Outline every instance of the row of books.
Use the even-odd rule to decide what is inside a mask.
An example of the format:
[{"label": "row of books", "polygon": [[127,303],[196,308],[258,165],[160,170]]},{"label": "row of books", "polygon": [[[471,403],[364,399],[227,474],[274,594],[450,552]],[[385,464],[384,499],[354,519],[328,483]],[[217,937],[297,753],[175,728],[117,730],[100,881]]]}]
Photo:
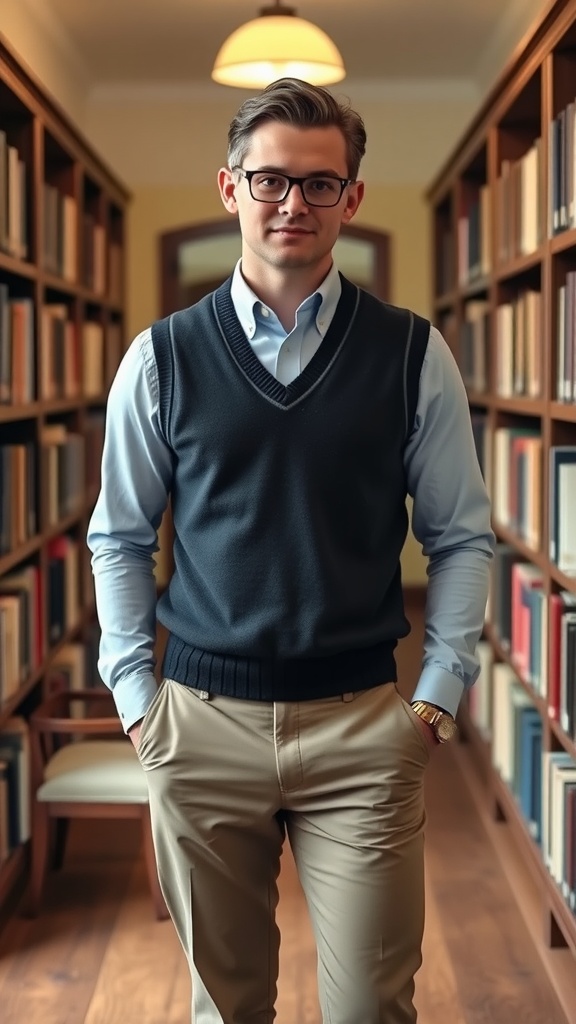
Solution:
[{"label": "row of books", "polygon": [[[43,265],[46,270],[68,282],[79,282],[97,295],[104,295],[107,287],[107,252],[106,229],[90,211],[84,210],[78,217],[78,205],[75,198],[52,184],[45,183],[43,189],[43,208],[44,222],[43,245]],[[111,265],[115,258],[108,256]]]},{"label": "row of books", "polygon": [[537,249],[545,237],[546,229],[543,207],[539,200],[542,193],[542,184],[544,176],[543,161],[543,150],[541,138],[536,138],[525,154],[517,160],[502,159],[499,175],[495,183],[496,222],[498,226],[496,241],[497,257],[499,263],[506,263],[518,257],[531,254]]},{"label": "row of books", "polygon": [[26,197],[26,165],[20,156],[18,148],[9,142],[5,131],[0,129],[0,250],[18,259],[26,259],[28,254],[27,238],[28,232]]},{"label": "row of books", "polygon": [[41,666],[47,650],[44,621],[44,590],[42,576],[37,562],[29,562],[0,577],[0,604],[2,608],[3,638],[0,648],[2,667],[0,671],[0,700],[2,704],[14,694],[25,680]]},{"label": "row of books", "polygon": [[[500,303],[496,308],[494,325],[495,337],[495,360],[493,385],[497,394],[503,397],[523,396],[537,399],[542,393],[542,308],[540,292],[534,289],[525,289],[509,302]],[[471,392],[481,393],[489,391],[492,385],[490,360],[491,344],[491,330],[490,303],[485,299],[475,299],[467,302],[464,308],[464,317],[460,327],[460,366],[464,383]],[[563,360],[560,372],[564,375],[568,363]],[[572,373],[572,362],[568,372]]]},{"label": "row of books", "polygon": [[[2,441],[2,433],[18,434],[18,430],[5,428],[0,436],[0,556],[14,552],[37,534],[40,528],[45,529],[81,512],[88,494],[90,502],[94,499],[100,482],[100,470],[104,436],[105,414],[103,410],[93,410],[86,414],[83,434],[71,431],[64,422],[45,423],[40,430],[40,447],[33,441]],[[38,475],[41,467],[43,479],[42,524],[38,498]]]},{"label": "row of books", "polygon": [[29,676],[41,666],[48,649],[78,627],[81,619],[84,596],[81,588],[82,552],[79,541],[71,535],[63,534],[51,539],[47,546],[47,572],[44,580],[36,562],[26,564],[0,577],[0,706],[17,693]]},{"label": "row of books", "polygon": [[576,594],[563,589],[549,595],[545,590],[543,573],[537,566],[524,560],[511,545],[500,543],[496,547],[490,591],[489,610],[495,637],[508,655],[516,671],[544,701],[550,718],[558,722],[569,737],[576,740]]},{"label": "row of books", "polygon": [[[540,430],[535,427],[497,427],[493,434],[494,477],[491,485],[494,517],[496,522],[512,530],[534,550],[540,550],[542,538],[542,498],[543,450]],[[566,576],[576,576],[576,452],[575,445],[551,445],[548,454],[549,491],[549,528],[548,547],[549,557]],[[485,443],[489,446],[490,437],[489,433]]]},{"label": "row of books", "polygon": [[[67,193],[63,188],[45,181],[42,190],[43,246],[43,266],[49,272],[71,283],[79,281],[96,294],[103,295],[106,291],[108,274],[111,280],[117,270],[116,247],[114,253],[107,252],[106,227],[87,209],[78,214],[78,204],[74,196]],[[17,147],[9,143],[5,131],[0,130],[0,250],[19,259],[28,258],[28,221],[26,180],[27,170]]]},{"label": "row of books", "polygon": [[493,479],[490,483],[493,512],[496,522],[508,528],[535,550],[540,548],[542,537],[542,437],[538,427],[497,427],[493,433]]},{"label": "row of books", "polygon": [[490,188],[485,184],[476,189],[471,184],[461,199],[461,208],[459,212],[457,223],[458,244],[457,249],[457,272],[459,285],[466,285],[488,274],[491,268],[490,205]]},{"label": "row of books", "polygon": [[36,490],[36,446],[31,440],[25,443],[5,442],[0,438],[0,480],[2,484],[0,491],[0,555],[4,555],[30,540],[37,533],[38,525]]},{"label": "row of books", "polygon": [[542,305],[540,292],[534,289],[525,289],[509,302],[500,303],[496,308],[495,323],[496,356],[495,375],[495,389],[497,394],[503,397],[525,396],[535,398],[540,396],[542,388]]},{"label": "row of books", "polygon": [[71,283],[77,280],[78,244],[78,227],[77,204],[75,198],[46,181],[43,185],[43,265],[45,270]]},{"label": "row of books", "polygon": [[36,445],[31,441],[19,443],[14,441],[3,442],[0,436],[0,556],[17,548],[35,535],[38,528],[36,475],[37,471],[36,458]]},{"label": "row of books", "polygon": [[[37,397],[44,400],[75,397],[82,395],[99,398],[110,384],[119,363],[123,350],[123,337],[121,324],[117,321],[110,321],[105,325],[98,321],[87,320],[78,325],[66,303],[46,303],[41,308],[39,320],[38,359],[35,350],[34,306],[32,298],[17,298],[10,296],[7,284],[0,283],[0,404],[17,404],[31,402]],[[38,378],[36,382],[36,368],[38,364]]]},{"label": "row of books", "polygon": [[478,646],[481,669],[480,676],[469,694],[469,714],[477,729],[490,745],[492,762],[515,799],[529,832],[541,849],[542,859],[571,909],[576,912],[576,761],[569,752],[544,749],[543,722],[537,709],[512,666],[503,662],[494,663],[491,645],[482,641]]},{"label": "row of books", "polygon": [[44,464],[44,478],[46,482],[46,498],[47,522],[49,526],[57,525],[59,521],[80,511],[85,499],[85,438],[83,434],[72,431],[62,421],[43,425],[40,436],[42,456]]},{"label": "row of books", "polygon": [[25,404],[34,400],[36,392],[36,365],[34,311],[33,300],[29,297],[17,297],[9,295],[8,286],[0,281],[0,404]]},{"label": "row of books", "polygon": [[111,321],[105,325],[95,321],[84,321],[79,327],[70,314],[68,306],[62,302],[43,305],[41,315],[41,345],[39,397],[46,400],[75,397],[81,394],[87,397],[100,397],[109,386],[119,364],[122,352],[122,329],[118,322]]}]

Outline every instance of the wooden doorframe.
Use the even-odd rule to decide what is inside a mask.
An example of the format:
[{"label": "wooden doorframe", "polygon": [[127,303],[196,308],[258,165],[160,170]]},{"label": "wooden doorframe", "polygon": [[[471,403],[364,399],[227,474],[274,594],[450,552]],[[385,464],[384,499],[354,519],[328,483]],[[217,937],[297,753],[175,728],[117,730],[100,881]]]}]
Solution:
[{"label": "wooden doorframe", "polygon": [[[191,224],[160,234],[159,239],[160,300],[161,307],[160,316],[164,317],[180,307],[178,288],[178,249],[183,243],[221,236],[238,234],[238,222],[229,218],[223,218],[206,222]],[[374,249],[374,273],[370,288],[371,293],[384,301],[390,301],[390,261],[391,239],[388,233],[375,229],[349,224],[342,227],[341,236],[368,242]]]}]

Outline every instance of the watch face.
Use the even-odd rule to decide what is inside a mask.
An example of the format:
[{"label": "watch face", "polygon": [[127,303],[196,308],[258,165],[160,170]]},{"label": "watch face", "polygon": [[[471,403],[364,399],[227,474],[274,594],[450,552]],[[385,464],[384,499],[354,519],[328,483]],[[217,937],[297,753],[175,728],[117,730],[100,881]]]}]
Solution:
[{"label": "watch face", "polygon": [[446,742],[452,739],[457,734],[457,726],[454,720],[448,715],[443,715],[438,721],[436,726],[438,737],[442,742]]}]

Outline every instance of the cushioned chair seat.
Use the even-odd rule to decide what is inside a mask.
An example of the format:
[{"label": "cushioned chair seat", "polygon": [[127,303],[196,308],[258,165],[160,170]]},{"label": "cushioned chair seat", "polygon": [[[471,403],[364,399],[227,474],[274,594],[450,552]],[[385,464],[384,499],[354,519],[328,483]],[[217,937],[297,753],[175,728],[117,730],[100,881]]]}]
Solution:
[{"label": "cushioned chair seat", "polygon": [[145,774],[132,744],[124,740],[83,740],[78,742],[67,744],[52,756],[45,768],[44,781],[37,790],[36,797],[41,802],[65,801],[119,803],[148,803],[148,794]]},{"label": "cushioned chair seat", "polygon": [[159,882],[152,834],[146,775],[130,740],[125,736],[109,689],[96,687],[79,690],[59,690],[47,696],[30,715],[34,799],[32,803],[32,862],[27,913],[33,917],[39,913],[51,855],[53,866],[62,866],[69,821],[76,819],[138,820],[141,827],[145,865],[157,918],[165,921],[169,915]]}]

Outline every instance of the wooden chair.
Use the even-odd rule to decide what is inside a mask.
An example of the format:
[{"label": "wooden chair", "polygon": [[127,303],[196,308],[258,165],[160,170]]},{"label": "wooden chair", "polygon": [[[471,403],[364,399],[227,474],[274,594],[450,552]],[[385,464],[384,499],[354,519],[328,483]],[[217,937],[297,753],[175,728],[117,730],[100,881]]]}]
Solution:
[{"label": "wooden chair", "polygon": [[168,912],[160,888],[153,845],[145,774],[129,738],[124,735],[109,691],[91,690],[56,692],[40,704],[30,717],[32,758],[33,801],[32,806],[32,864],[29,900],[26,910],[29,916],[36,916],[40,909],[50,857],[53,852],[54,824],[59,826],[60,849],[58,859],[61,863],[68,821],[73,818],[139,818],[142,826],[144,854],[149,884],[157,919],[168,919]]}]

